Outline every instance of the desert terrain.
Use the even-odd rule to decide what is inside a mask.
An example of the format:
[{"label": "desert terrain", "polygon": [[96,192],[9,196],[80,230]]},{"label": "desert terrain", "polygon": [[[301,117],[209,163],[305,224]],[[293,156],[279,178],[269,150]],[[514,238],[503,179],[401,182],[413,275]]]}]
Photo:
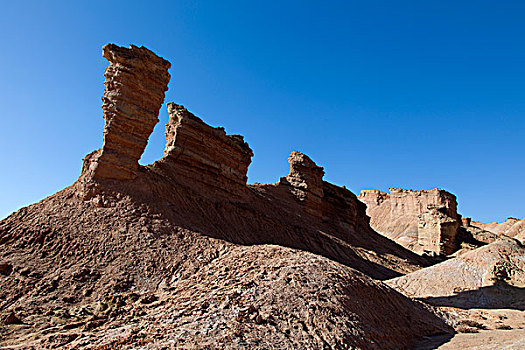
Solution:
[{"label": "desert terrain", "polygon": [[324,169],[305,154],[294,150],[288,157],[290,172],[271,184],[247,184],[247,171],[254,153],[241,135],[230,135],[221,127],[212,127],[181,105],[169,101],[164,157],[145,167],[138,163],[156,123],[168,88],[170,63],[144,47],[105,45],[102,52],[109,64],[105,71],[103,146],[84,157],[82,172],[75,183],[35,204],[22,208],[0,222],[0,349],[473,349],[525,349],[525,220],[512,218],[503,223],[482,223],[459,215],[456,196],[443,189],[417,190],[392,188],[388,193],[369,189],[358,195],[324,180]]}]

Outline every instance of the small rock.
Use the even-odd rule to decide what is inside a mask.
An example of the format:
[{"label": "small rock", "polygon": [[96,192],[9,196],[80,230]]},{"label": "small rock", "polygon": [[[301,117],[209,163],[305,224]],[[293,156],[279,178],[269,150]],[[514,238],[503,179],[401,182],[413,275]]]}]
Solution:
[{"label": "small rock", "polygon": [[23,324],[23,323],[17,315],[11,309],[11,312],[4,318],[3,322],[5,325],[16,324]]},{"label": "small rock", "polygon": [[7,276],[10,275],[13,269],[13,267],[11,264],[5,263],[1,263],[0,266],[0,274]]},{"label": "small rock", "polygon": [[140,299],[140,303],[143,304],[149,304],[157,300],[158,298],[153,294],[148,294],[150,295],[145,295]]}]

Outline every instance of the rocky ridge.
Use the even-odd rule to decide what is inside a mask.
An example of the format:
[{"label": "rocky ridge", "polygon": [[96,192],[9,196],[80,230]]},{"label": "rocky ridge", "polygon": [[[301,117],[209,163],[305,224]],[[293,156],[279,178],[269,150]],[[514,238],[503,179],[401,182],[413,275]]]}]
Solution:
[{"label": "rocky ridge", "polygon": [[470,220],[467,225],[463,225],[475,238],[486,243],[490,243],[502,237],[513,237],[524,242],[525,236],[525,219],[520,219],[508,217],[507,220],[501,223],[494,222],[486,223]]},{"label": "rocky ridge", "polygon": [[428,303],[439,306],[452,306],[464,308],[510,308],[525,310],[525,248],[519,241],[509,238],[505,238],[466,253],[458,257],[386,282],[390,285],[408,296],[422,298]]},{"label": "rocky ridge", "polygon": [[38,203],[18,211],[0,222],[0,315],[15,316],[22,324],[0,324],[1,343],[4,348],[44,348],[131,349],[141,345],[150,348],[345,348],[377,349],[382,348],[408,349],[420,337],[452,333],[451,329],[437,311],[402,295],[378,281],[414,271],[432,262],[379,235],[370,227],[365,205],[350,191],[322,180],[323,170],[304,154],[293,152],[289,159],[291,173],[277,183],[246,185],[246,171],[253,154],[241,136],[226,134],[223,129],[210,127],[179,105],[167,104],[170,117],[166,127],[167,142],[164,157],[151,165],[139,167],[138,162],[153,127],[167,87],[169,63],[146,49],[132,46],[128,49],[109,44],[103,50],[110,63],[106,73],[104,146],[86,157],[80,177],[73,185]]}]

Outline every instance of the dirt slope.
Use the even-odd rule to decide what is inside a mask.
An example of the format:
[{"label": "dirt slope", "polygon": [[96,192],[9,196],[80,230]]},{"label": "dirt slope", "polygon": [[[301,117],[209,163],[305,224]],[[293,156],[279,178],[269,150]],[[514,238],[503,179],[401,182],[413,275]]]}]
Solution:
[{"label": "dirt slope", "polygon": [[413,340],[425,335],[439,334],[450,330],[441,319],[422,305],[407,298],[351,268],[314,254],[270,245],[242,246],[206,236],[174,225],[162,215],[152,211],[145,205],[123,195],[117,201],[106,195],[107,207],[97,208],[92,203],[76,199],[71,187],[16,213],[0,223],[1,261],[12,265],[9,274],[0,276],[0,308],[4,317],[11,309],[25,324],[1,325],[2,345],[8,348],[54,348],[60,345],[72,348],[132,348],[143,343],[154,349],[169,346],[180,348],[216,348],[231,347],[254,348],[345,348],[353,346],[361,349],[408,348]]},{"label": "dirt slope", "polygon": [[505,238],[436,265],[387,281],[389,285],[409,296],[420,298],[431,304],[441,306],[453,306],[463,308],[509,308],[521,310],[525,310],[525,249],[519,241],[509,238]]}]

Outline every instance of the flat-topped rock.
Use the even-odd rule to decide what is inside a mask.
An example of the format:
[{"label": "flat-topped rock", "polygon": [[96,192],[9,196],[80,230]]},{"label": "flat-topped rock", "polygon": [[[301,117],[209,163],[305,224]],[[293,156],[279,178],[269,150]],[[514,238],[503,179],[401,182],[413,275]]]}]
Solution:
[{"label": "flat-topped rock", "polygon": [[392,239],[398,243],[416,252],[434,255],[450,254],[459,248],[459,243],[456,238],[461,219],[457,212],[457,203],[454,195],[442,189],[418,190],[413,190],[397,188],[390,188],[389,193],[376,190],[363,190],[358,198],[367,205],[367,215],[371,217],[370,224],[374,230]]}]

